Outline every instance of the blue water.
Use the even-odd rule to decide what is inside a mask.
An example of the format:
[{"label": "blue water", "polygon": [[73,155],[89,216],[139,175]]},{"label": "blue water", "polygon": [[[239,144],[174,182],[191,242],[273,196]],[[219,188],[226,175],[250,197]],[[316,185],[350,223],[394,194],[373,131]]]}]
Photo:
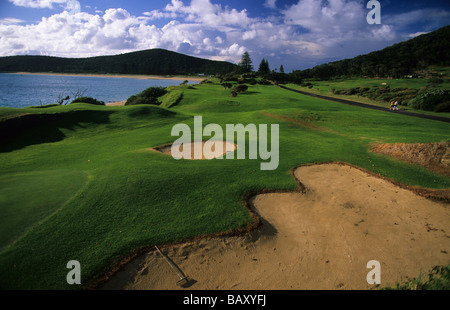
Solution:
[{"label": "blue water", "polygon": [[[73,76],[34,75],[18,74],[4,74],[0,73],[0,107],[14,107],[18,108],[30,106],[36,106],[55,103],[59,96],[63,97],[70,96],[73,101],[73,93],[80,91],[84,91],[83,96],[92,97],[105,103],[125,100],[151,86],[157,86],[166,87],[172,85],[179,85],[184,80],[158,80],[148,79],[148,80],[129,78],[95,77]],[[188,84],[198,83],[190,80]]]}]

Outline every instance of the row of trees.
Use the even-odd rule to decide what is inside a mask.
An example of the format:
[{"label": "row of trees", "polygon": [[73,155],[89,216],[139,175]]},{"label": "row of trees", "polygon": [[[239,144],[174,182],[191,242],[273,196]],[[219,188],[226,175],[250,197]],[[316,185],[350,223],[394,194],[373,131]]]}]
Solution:
[{"label": "row of trees", "polygon": [[[253,71],[253,64],[250,56],[248,52],[246,50],[243,55],[238,65],[238,69],[239,73],[248,73]],[[268,60],[267,60],[263,58],[260,64],[258,69],[257,74],[261,76],[264,75],[269,75],[276,72],[276,70],[271,71],[270,69]],[[281,65],[278,73],[285,74],[283,65]]]},{"label": "row of trees", "polygon": [[253,63],[249,53],[245,51],[238,65],[237,70],[233,73],[244,75],[251,75],[259,77],[265,80],[271,80],[278,83],[285,82],[294,82],[290,75],[285,73],[283,65],[280,66],[279,70],[275,69],[271,70],[267,59],[263,58],[260,63],[257,72],[254,71]]}]

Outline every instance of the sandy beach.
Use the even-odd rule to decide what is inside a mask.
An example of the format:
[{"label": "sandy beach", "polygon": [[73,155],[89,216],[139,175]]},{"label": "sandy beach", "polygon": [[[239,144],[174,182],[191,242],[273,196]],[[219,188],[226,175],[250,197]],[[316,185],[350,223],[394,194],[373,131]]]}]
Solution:
[{"label": "sandy beach", "polygon": [[102,288],[107,289],[155,290],[178,289],[208,290],[313,289],[339,290],[358,289],[374,289],[375,285],[367,283],[367,275],[371,269],[366,266],[369,261],[376,260],[381,264],[381,287],[392,286],[412,278],[427,275],[432,266],[450,264],[450,211],[448,203],[432,201],[352,166],[341,164],[317,164],[297,167],[292,173],[305,190],[301,192],[259,194],[250,199],[251,208],[261,217],[262,225],[258,229],[239,237],[207,238],[174,246],[160,246],[162,252],[170,258],[191,281],[184,287],[177,286],[178,277],[160,254],[156,251],[151,251],[133,260],[111,278]]},{"label": "sandy beach", "polygon": [[206,79],[201,77],[181,76],[168,76],[146,75],[133,75],[127,74],[129,75],[113,74],[81,74],[53,73],[49,73],[41,72],[43,73],[20,72],[9,73],[9,74],[30,75],[39,75],[62,76],[72,76],[93,77],[97,77],[120,78],[144,79],[149,79],[182,80],[201,81]]}]

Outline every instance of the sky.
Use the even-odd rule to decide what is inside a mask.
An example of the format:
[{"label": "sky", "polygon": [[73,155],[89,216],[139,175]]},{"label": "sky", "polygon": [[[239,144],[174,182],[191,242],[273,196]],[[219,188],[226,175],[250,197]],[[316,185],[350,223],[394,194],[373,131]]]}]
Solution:
[{"label": "sky", "polygon": [[[249,52],[256,70],[263,58],[269,61],[270,69],[278,69],[282,64],[285,72],[307,69],[319,64],[353,57],[371,52],[437,29],[450,24],[450,0],[409,1],[391,0],[240,0],[225,1],[221,0],[145,0],[0,0],[0,56],[23,55],[46,55],[64,57],[86,57],[117,54],[154,48],[161,48],[197,57],[238,63],[245,51]],[[369,24],[366,18],[374,7],[368,2],[378,2],[380,6],[380,24]]]}]

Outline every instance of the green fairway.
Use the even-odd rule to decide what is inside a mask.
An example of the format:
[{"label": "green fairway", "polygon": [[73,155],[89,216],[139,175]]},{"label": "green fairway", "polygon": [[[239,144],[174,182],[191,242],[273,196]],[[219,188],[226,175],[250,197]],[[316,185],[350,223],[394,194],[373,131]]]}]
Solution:
[{"label": "green fairway", "polygon": [[[162,107],[146,105],[124,106],[98,106],[82,104],[44,108],[0,109],[0,120],[11,126],[28,129],[3,139],[0,146],[0,289],[76,289],[81,287],[66,283],[67,261],[79,260],[82,270],[82,284],[87,285],[129,255],[152,246],[245,227],[253,221],[242,200],[248,193],[266,190],[294,190],[298,185],[289,172],[292,168],[301,164],[336,161],[350,163],[405,184],[437,189],[450,188],[450,178],[429,171],[424,168],[370,152],[373,143],[412,142],[437,142],[450,140],[450,124],[350,106],[306,96],[273,86],[250,85],[248,91],[231,98],[230,91],[217,84],[199,84],[192,87],[180,87],[175,94],[165,95]],[[203,127],[213,122],[225,128],[227,124],[279,124],[279,167],[275,170],[260,170],[261,159],[176,160],[171,157],[148,149],[175,141],[178,137],[170,136],[173,125],[184,123],[192,128],[197,115],[203,117]]]}]

